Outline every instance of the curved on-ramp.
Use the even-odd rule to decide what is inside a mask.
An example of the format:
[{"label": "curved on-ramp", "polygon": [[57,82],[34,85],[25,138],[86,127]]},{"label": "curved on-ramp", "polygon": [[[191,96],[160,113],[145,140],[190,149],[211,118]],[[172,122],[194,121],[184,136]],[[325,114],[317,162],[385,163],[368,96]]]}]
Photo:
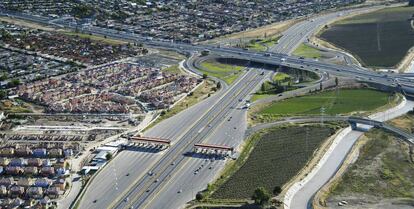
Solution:
[{"label": "curved on-ramp", "polygon": [[[351,127],[347,127],[340,132],[322,158],[307,176],[300,181],[293,184],[286,193],[284,199],[285,209],[303,209],[310,208],[310,203],[315,193],[325,184],[329,181],[339,168],[354,144],[363,133],[363,132],[352,130]],[[371,115],[370,118],[380,121],[386,121],[402,115],[413,109],[414,105],[414,101],[409,101],[405,99],[400,104],[395,107],[385,111]]]}]

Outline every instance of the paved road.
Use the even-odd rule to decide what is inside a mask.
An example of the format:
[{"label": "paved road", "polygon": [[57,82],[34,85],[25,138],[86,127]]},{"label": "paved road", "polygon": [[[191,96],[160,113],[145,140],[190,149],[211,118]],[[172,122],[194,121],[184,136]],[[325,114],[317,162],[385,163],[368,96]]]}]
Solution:
[{"label": "paved road", "polygon": [[[175,145],[163,154],[139,153],[132,151],[126,151],[117,157],[95,177],[101,181],[92,182],[81,202],[81,208],[105,208],[113,202],[117,202],[120,209],[131,203],[135,206],[139,206],[151,208],[176,208],[181,206],[188,200],[194,198],[194,192],[200,189],[218,173],[223,163],[219,161],[211,162],[213,166],[210,172],[200,172],[198,176],[191,177],[193,168],[198,168],[204,161],[185,158],[173,147],[180,147],[180,143],[186,144],[190,141],[194,142],[191,136],[195,129],[188,129],[192,127],[199,127],[206,122],[198,124],[197,119],[201,117],[210,106],[227,109],[214,103],[223,94],[219,93],[211,98],[150,129],[145,135],[162,137],[171,139]],[[220,48],[216,46],[202,45],[193,45],[182,43],[175,43],[168,41],[144,39],[133,34],[94,27],[80,29],[85,32],[123,39],[144,42],[149,46],[194,52],[207,49],[220,55],[265,63],[301,68],[317,72],[323,71],[330,74],[355,78],[383,84],[390,86],[397,86],[395,78],[406,81],[405,75],[379,74],[354,66],[343,66],[290,56],[279,53],[272,53],[268,54],[253,52],[230,48]],[[215,125],[209,130],[205,130],[204,136],[195,135],[197,140],[206,140],[223,144],[231,143],[239,144],[242,137],[232,140],[232,136],[237,137],[237,132],[231,130],[233,124],[220,120],[213,119]],[[236,113],[237,108],[230,110],[224,110],[221,114],[225,112],[235,114],[233,120],[242,122],[240,126],[235,126],[237,130],[241,130],[245,124],[245,112],[241,111]],[[27,15],[8,13],[17,17],[48,24],[50,19],[46,18]],[[286,41],[287,45],[283,49],[290,53],[303,39],[292,39]],[[160,180],[155,183],[145,173],[151,168],[162,171],[156,175]],[[126,191],[130,197],[128,202],[124,202],[115,195]],[[172,166],[167,166],[171,160],[163,156],[172,156],[176,159],[185,159]],[[138,179],[138,185],[133,190],[129,190],[135,179]],[[179,187],[183,191],[178,197],[176,191]],[[74,28],[77,26],[61,24],[65,27]],[[130,170],[130,178],[124,175]],[[209,138],[207,134],[212,134],[215,138]],[[151,201],[154,197],[159,201]],[[169,204],[173,198],[174,204]],[[236,86],[240,89],[245,86]],[[289,34],[284,37],[289,39]],[[168,182],[170,178],[175,180]],[[102,181],[107,182],[102,185]],[[149,192],[144,192],[146,188]],[[94,204],[93,200],[98,200]]]},{"label": "paved road", "polygon": [[279,43],[271,47],[269,51],[281,53],[290,55],[301,43],[306,42],[308,38],[318,31],[320,27],[329,23],[334,20],[338,17],[361,12],[365,12],[373,9],[362,8],[360,9],[348,10],[335,12],[323,15],[317,16],[308,20],[302,21],[294,25],[282,33],[282,37],[279,39]]},{"label": "paved road", "polygon": [[[344,130],[340,136],[336,138],[331,148],[331,152],[326,153],[315,170],[314,169],[306,180],[296,183],[290,188],[285,197],[285,208],[300,209],[308,208],[309,203],[312,199],[313,195],[336,173],[346,156],[356,141],[364,132],[353,130],[349,127]],[[375,114],[369,117],[372,119],[380,121],[389,120],[404,114],[413,109],[414,105],[414,101],[407,101],[403,104],[384,112]],[[369,128],[366,125],[362,127]]]},{"label": "paved road", "polygon": [[[144,208],[154,196],[151,196],[159,192],[174,174],[179,173],[183,173],[182,169],[188,169],[188,158],[181,154],[192,151],[193,144],[202,142],[228,117],[231,112],[236,110],[235,107],[241,104],[240,100],[244,99],[246,96],[262,82],[264,76],[260,75],[258,71],[251,68],[240,80],[239,82],[233,85],[219,101],[188,130],[175,146],[171,147],[167,152],[150,170],[155,173],[154,176],[147,175],[142,178],[127,195],[125,198],[129,198],[130,202],[122,202],[115,207],[118,208],[125,208],[132,205],[135,208]],[[187,175],[195,175],[191,172],[188,172]],[[154,179],[158,179],[160,181],[154,181]]]}]

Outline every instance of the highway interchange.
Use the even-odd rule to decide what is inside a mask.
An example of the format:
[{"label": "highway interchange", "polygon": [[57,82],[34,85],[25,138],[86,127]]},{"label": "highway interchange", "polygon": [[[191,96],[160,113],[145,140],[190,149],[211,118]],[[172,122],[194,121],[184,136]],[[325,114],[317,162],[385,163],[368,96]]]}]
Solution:
[{"label": "highway interchange", "polygon": [[[130,150],[123,151],[102,170],[97,175],[88,187],[80,203],[80,208],[179,208],[194,197],[197,192],[204,189],[208,183],[213,180],[224,166],[225,161],[183,156],[183,154],[191,150],[194,143],[199,142],[204,142],[227,145],[236,147],[242,142],[246,128],[246,110],[240,108],[252,92],[265,80],[270,72],[260,75],[261,69],[246,69],[245,73],[240,77],[236,83],[228,88],[224,88],[215,95],[169,119],[165,120],[144,133],[144,135],[165,138],[172,140],[173,145],[168,149],[159,153],[145,152],[138,152]],[[333,75],[355,78],[396,88],[399,82],[408,83],[413,82],[402,74],[381,74],[358,67],[337,65],[322,62],[310,59],[303,59],[288,55],[301,43],[319,27],[339,14],[335,13],[315,18],[315,20],[302,22],[286,31],[279,44],[274,47],[268,54],[208,45],[193,45],[168,41],[160,41],[143,38],[127,33],[98,28],[82,28],[81,30],[110,37],[143,42],[150,46],[192,52],[207,50],[225,57],[243,59],[263,63],[300,68],[316,72],[326,72]],[[51,19],[19,14],[8,13],[8,15],[43,23],[48,24]],[[54,22],[60,26],[74,29],[74,25]],[[201,167],[200,172],[196,173],[193,172]],[[309,202],[309,198],[303,202]],[[311,188],[321,188],[315,186]]]}]

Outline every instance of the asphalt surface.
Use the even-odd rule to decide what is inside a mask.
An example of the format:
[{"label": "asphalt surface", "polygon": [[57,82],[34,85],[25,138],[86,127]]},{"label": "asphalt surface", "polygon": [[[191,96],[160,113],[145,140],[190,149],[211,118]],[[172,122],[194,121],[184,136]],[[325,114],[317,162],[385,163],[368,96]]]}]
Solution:
[{"label": "asphalt surface", "polygon": [[153,197],[152,195],[157,194],[175,173],[179,172],[182,173],[187,173],[187,175],[194,175],[193,172],[185,172],[180,169],[191,169],[191,166],[187,166],[189,157],[182,155],[185,153],[192,152],[194,143],[198,143],[202,142],[224,121],[228,118],[231,112],[237,110],[237,106],[241,104],[244,99],[248,96],[250,92],[258,86],[262,81],[264,76],[259,74],[258,70],[250,69],[239,81],[229,89],[223,97],[219,99],[217,103],[202,116],[184,135],[177,143],[167,150],[163,157],[149,170],[155,174],[152,176],[146,175],[137,182],[124,198],[128,198],[129,200],[116,205],[115,208],[126,208],[132,206],[135,208],[145,208]]},{"label": "asphalt surface", "polygon": [[[209,161],[205,159],[184,157],[183,153],[191,149],[193,143],[202,141],[235,146],[241,143],[246,126],[245,121],[246,111],[235,108],[244,102],[238,102],[238,97],[245,98],[262,82],[264,78],[254,79],[258,72],[252,69],[239,83],[232,86],[225,92],[220,93],[159,124],[148,131],[145,135],[171,139],[173,143],[172,147],[162,153],[155,153],[136,151],[123,151],[102,170],[98,173],[95,179],[87,189],[85,194],[80,203],[80,208],[106,208],[110,207],[125,208],[132,206],[136,208],[180,208],[189,200],[193,199],[196,192],[202,189],[218,174],[224,163],[222,160]],[[298,44],[302,43],[312,31],[313,26],[305,27],[307,25],[320,24],[330,18],[307,21],[304,26],[298,26],[285,35],[273,51],[278,53],[265,53],[246,51],[241,49],[223,48],[207,45],[195,45],[173,42],[166,40],[155,40],[139,37],[133,34],[95,27],[80,28],[81,31],[116,38],[134,41],[143,42],[150,46],[191,52],[205,50],[224,56],[272,64],[299,68],[316,72],[326,72],[333,75],[349,77],[395,87],[397,85],[396,78],[403,82],[408,82],[404,75],[377,73],[355,66],[344,66],[326,63],[310,59],[303,59],[293,56],[288,56]],[[49,24],[51,19],[7,12],[9,15],[42,23]],[[77,26],[61,22],[54,23],[61,26],[73,29]],[[236,98],[232,98],[236,90],[241,92]],[[155,172],[153,176],[146,175],[149,170]],[[234,117],[229,121],[225,119],[234,113]],[[200,172],[195,175],[193,171],[201,167]],[[310,190],[318,187],[310,185]],[[208,111],[210,107],[215,110]],[[301,28],[306,29],[301,32]],[[221,98],[226,93],[228,95]]]},{"label": "asphalt surface", "polygon": [[[312,200],[313,196],[337,171],[350,150],[354,144],[357,140],[364,132],[360,131],[352,130],[351,131],[349,126],[346,131],[347,133],[339,142],[321,166],[316,172],[313,178],[312,178],[302,186],[299,190],[295,192],[292,198],[289,202],[285,208],[297,209],[302,208],[302,209],[309,208],[308,206]],[[386,111],[382,113],[377,113],[369,118],[380,121],[386,121],[404,114],[413,109],[414,105],[414,101],[407,101],[405,105],[399,108],[394,108]],[[369,129],[369,126],[361,126],[365,129]]]}]

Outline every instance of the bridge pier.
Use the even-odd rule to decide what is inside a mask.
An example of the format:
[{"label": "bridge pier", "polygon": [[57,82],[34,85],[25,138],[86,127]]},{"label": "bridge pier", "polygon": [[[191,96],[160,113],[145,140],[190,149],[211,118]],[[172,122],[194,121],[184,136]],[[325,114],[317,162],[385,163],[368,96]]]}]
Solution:
[{"label": "bridge pier", "polygon": [[349,122],[351,126],[352,130],[357,130],[358,126],[357,128],[357,123],[355,122]]}]

